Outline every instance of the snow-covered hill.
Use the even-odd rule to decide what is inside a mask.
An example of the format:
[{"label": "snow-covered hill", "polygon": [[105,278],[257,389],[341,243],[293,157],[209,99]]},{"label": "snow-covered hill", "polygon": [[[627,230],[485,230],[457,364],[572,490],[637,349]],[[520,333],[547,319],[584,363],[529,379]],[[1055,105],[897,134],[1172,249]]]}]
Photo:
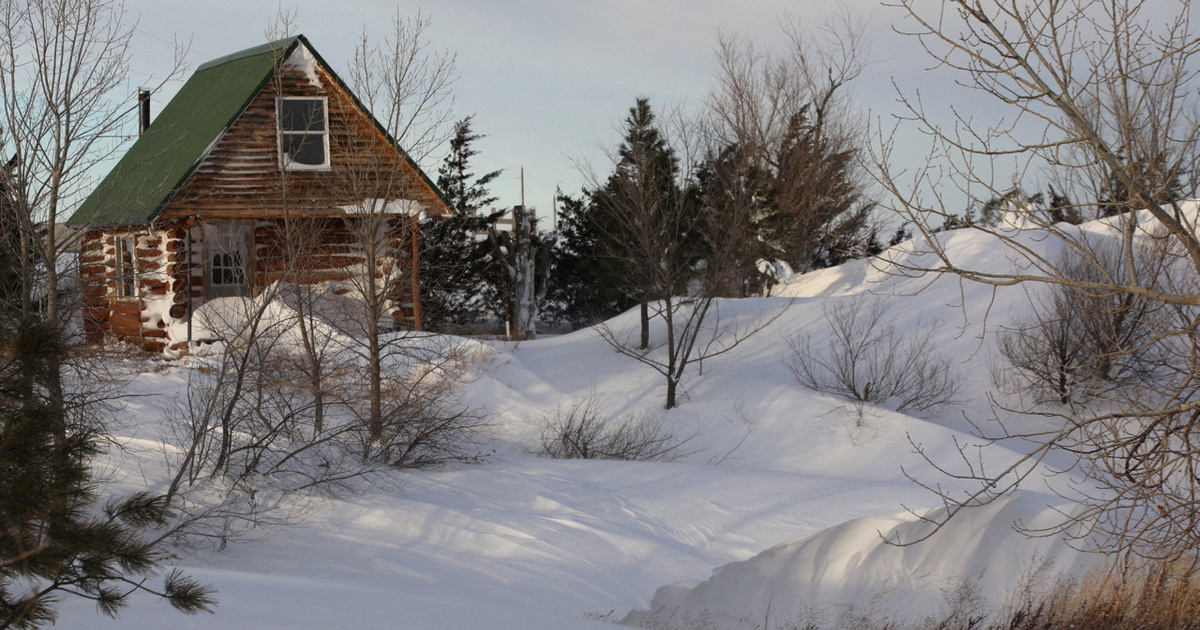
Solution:
[{"label": "snow-covered hill", "polygon": [[[256,543],[231,545],[223,551],[181,550],[179,563],[188,573],[219,588],[217,615],[184,616],[149,598],[135,601],[116,622],[97,616],[88,601],[68,600],[63,609],[60,627],[186,628],[529,629],[602,628],[604,620],[666,620],[703,617],[728,624],[785,621],[819,609],[830,620],[848,609],[928,615],[962,579],[983,579],[993,597],[1048,558],[1058,569],[1073,569],[1081,558],[1058,541],[1030,541],[1012,531],[1012,523],[1043,524],[1061,500],[1039,484],[1020,496],[965,515],[926,543],[902,548],[883,544],[879,534],[925,528],[912,513],[939,509],[941,501],[900,472],[955,490],[969,487],[940,476],[914,449],[915,443],[939,463],[954,464],[958,446],[972,442],[968,420],[987,420],[993,331],[1023,310],[1023,288],[993,290],[948,279],[894,277],[879,260],[861,261],[799,277],[776,298],[721,301],[719,315],[727,321],[774,321],[729,353],[694,366],[685,377],[681,407],[664,413],[662,378],[647,367],[613,352],[594,329],[517,344],[486,342],[478,378],[461,392],[465,401],[494,415],[481,461],[444,470],[397,472],[394,484],[362,487],[360,494],[320,501],[304,523]],[[875,408],[860,414],[835,397],[802,389],[785,364],[794,335],[808,334],[817,348],[828,340],[827,305],[839,300],[884,300],[887,320],[902,330],[939,323],[935,346],[962,380],[963,401],[923,418]],[[685,456],[673,462],[551,460],[533,454],[542,418],[590,396],[613,415],[652,414],[688,441]],[[160,420],[170,398],[186,386],[186,369],[178,367],[140,374],[129,387],[153,395],[129,400],[121,433],[131,447],[107,460],[129,488],[156,482]],[[1002,251],[967,232],[948,235],[950,251],[978,265],[1011,265]],[[987,462],[1002,463],[1016,454],[997,446],[982,453]],[[616,328],[637,324],[634,312],[610,322]]]}]

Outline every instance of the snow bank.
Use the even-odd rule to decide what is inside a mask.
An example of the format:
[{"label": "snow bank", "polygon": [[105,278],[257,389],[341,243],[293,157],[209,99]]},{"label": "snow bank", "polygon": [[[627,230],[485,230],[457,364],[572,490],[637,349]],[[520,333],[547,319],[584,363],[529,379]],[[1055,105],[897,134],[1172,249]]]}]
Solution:
[{"label": "snow bank", "polygon": [[[850,615],[889,618],[901,622],[919,620],[937,613],[963,584],[974,585],[980,611],[994,611],[1012,591],[1032,579],[1080,571],[1089,559],[1057,537],[1031,539],[1015,530],[1015,524],[1036,528],[1058,522],[1062,515],[1039,494],[1017,494],[957,515],[932,539],[909,546],[897,546],[887,541],[912,540],[928,533],[933,525],[909,513],[859,518],[770,549],[750,559],[718,567],[709,580],[699,584],[677,584],[658,589],[648,610],[633,611],[621,622],[629,626],[687,628],[687,620],[705,619],[721,628],[808,627],[812,622],[824,627],[836,627]],[[923,516],[935,521],[945,516],[944,507],[926,512]]]},{"label": "snow bank", "polygon": [[[732,350],[689,367],[682,386],[680,408],[663,411],[663,377],[652,369],[614,352],[594,329],[517,343],[415,335],[403,341],[416,359],[426,344],[458,343],[470,374],[456,395],[465,406],[489,411],[488,458],[438,471],[398,471],[389,482],[320,504],[306,525],[254,545],[232,545],[222,554],[180,549],[182,569],[220,588],[218,616],[183,617],[160,604],[136,603],[116,622],[98,618],[90,601],[63,600],[63,627],[284,629],[345,627],[390,629],[481,628],[536,630],[612,627],[593,620],[628,616],[626,622],[687,628],[686,619],[706,619],[727,627],[775,628],[814,612],[833,628],[844,614],[937,615],[947,591],[974,580],[987,607],[1000,605],[1006,588],[1045,565],[1073,572],[1086,560],[1057,539],[1027,539],[1012,529],[1015,521],[1032,528],[1057,522],[1057,499],[1035,473],[1024,493],[960,515],[928,542],[904,548],[885,545],[879,533],[912,537],[928,527],[902,508],[932,508],[939,499],[904,477],[901,470],[957,494],[977,487],[939,474],[913,447],[940,464],[952,466],[993,412],[983,393],[993,388],[989,366],[995,330],[1029,309],[1023,287],[991,288],[948,277],[906,277],[896,271],[922,257],[910,241],[880,258],[804,274],[778,291],[787,297],[718,301],[719,319],[728,326],[770,323]],[[972,399],[922,418],[881,409],[854,417],[841,399],[801,388],[787,368],[788,339],[804,333],[819,347],[829,336],[825,305],[867,293],[887,302],[887,322],[902,330],[940,320],[934,348],[952,361]],[[675,462],[560,461],[533,456],[545,418],[591,395],[612,419],[648,414],[685,438],[688,455]],[[127,476],[127,491],[161,484],[162,422],[172,398],[186,392],[187,362],[165,374],[148,369],[127,386],[131,396],[117,423],[129,447],[106,454],[104,465]],[[939,234],[950,256],[973,268],[1009,269],[1012,254],[979,233],[961,230]],[[194,332],[224,341],[236,339],[255,300],[215,300],[198,311]],[[355,321],[350,297],[331,292],[316,304],[322,335],[352,341]],[[264,311],[263,324],[284,344],[297,344],[296,311],[277,302]],[[998,443],[979,452],[977,463],[993,470],[1018,456],[1021,444]],[[607,322],[613,331],[635,334],[639,322],[635,310]],[[1046,419],[1005,416],[1007,426],[1039,428]],[[1046,238],[1028,244],[1052,260],[1059,245]],[[1109,228],[1089,223],[1079,232],[1101,236]],[[662,340],[662,322],[655,320],[651,339]]]},{"label": "snow bank", "polygon": [[[193,313],[191,338],[201,342],[228,341],[252,334],[262,339],[271,339],[273,343],[282,343],[295,348],[302,347],[299,326],[299,313],[282,300],[274,299],[265,302],[262,298],[228,297],[211,299]],[[309,323],[314,336],[323,339],[333,339],[341,336],[337,329],[325,321],[315,319]]]}]

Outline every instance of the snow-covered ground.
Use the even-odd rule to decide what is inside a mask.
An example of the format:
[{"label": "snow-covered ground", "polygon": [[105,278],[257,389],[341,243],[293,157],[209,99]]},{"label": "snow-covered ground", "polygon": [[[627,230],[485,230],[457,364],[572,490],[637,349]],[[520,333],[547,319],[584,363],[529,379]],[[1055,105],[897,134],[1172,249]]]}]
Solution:
[{"label": "snow-covered ground", "polygon": [[[464,401],[494,415],[483,460],[438,471],[397,471],[394,484],[363,488],[361,494],[320,501],[304,523],[260,542],[231,545],[223,551],[181,551],[178,563],[187,573],[219,589],[216,615],[185,616],[150,598],[137,599],[115,622],[99,616],[89,602],[69,599],[63,606],[59,627],[177,628],[538,629],[600,628],[616,620],[677,623],[700,619],[736,627],[771,627],[816,612],[831,623],[847,611],[915,615],[934,614],[961,580],[981,580],[994,606],[1006,587],[1045,564],[1071,571],[1084,559],[1057,540],[1029,540],[1013,532],[1013,523],[1044,525],[1062,500],[1037,483],[1015,497],[963,515],[928,541],[911,547],[887,546],[881,535],[914,536],[927,528],[909,510],[935,516],[941,501],[904,474],[959,491],[968,488],[940,475],[913,448],[917,444],[938,463],[954,464],[958,445],[972,443],[969,421],[987,420],[994,336],[989,334],[1026,308],[1023,288],[993,290],[947,278],[899,278],[878,261],[859,261],[798,277],[778,297],[720,302],[723,321],[774,321],[732,351],[688,370],[680,407],[665,413],[662,377],[648,368],[613,352],[594,329],[517,344],[492,342],[477,379],[463,388]],[[791,336],[807,333],[818,346],[827,340],[826,304],[863,295],[886,303],[887,319],[903,330],[939,322],[935,345],[962,379],[962,402],[923,418],[875,408],[858,415],[838,399],[801,388],[786,366]],[[552,460],[532,454],[542,418],[591,395],[613,414],[655,413],[680,436],[692,436],[683,458],[670,462]],[[132,447],[110,460],[130,489],[155,475],[157,428],[168,401],[186,386],[185,367],[143,372],[129,387],[152,396],[129,399],[122,433]],[[1004,253],[974,234],[949,234],[951,251],[978,266],[1011,265]],[[988,462],[1003,463],[1016,455],[997,445],[981,454]],[[611,322],[617,328],[637,324],[632,312]]]}]

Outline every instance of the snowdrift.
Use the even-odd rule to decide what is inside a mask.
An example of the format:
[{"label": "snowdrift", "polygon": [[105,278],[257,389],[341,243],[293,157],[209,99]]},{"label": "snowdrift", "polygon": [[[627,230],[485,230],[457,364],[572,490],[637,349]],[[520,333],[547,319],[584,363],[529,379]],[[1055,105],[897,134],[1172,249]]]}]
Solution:
[{"label": "snowdrift", "polygon": [[[962,583],[974,583],[981,607],[999,607],[1008,589],[1029,578],[1079,570],[1087,560],[1057,539],[1029,539],[1014,531],[1014,522],[1033,528],[1054,524],[1065,507],[1045,482],[1035,480],[1023,493],[961,514],[930,540],[907,548],[888,545],[884,536],[915,537],[930,527],[904,508],[936,520],[941,500],[904,477],[909,474],[958,494],[975,488],[940,475],[925,458],[948,465],[973,441],[971,421],[988,421],[993,331],[1027,311],[1024,287],[994,289],[953,279],[897,275],[895,263],[918,258],[903,243],[883,257],[799,276],[769,299],[720,300],[719,313],[726,323],[770,320],[770,324],[731,351],[688,369],[679,408],[664,412],[661,375],[611,349],[594,329],[516,344],[458,339],[475,349],[474,380],[456,393],[464,405],[489,411],[491,421],[478,460],[433,471],[396,471],[391,481],[317,503],[303,527],[279,532],[263,542],[231,545],[223,551],[180,549],[180,568],[219,588],[217,616],[185,617],[144,600],[123,612],[119,623],[97,617],[89,601],[65,600],[60,621],[64,627],[185,628],[486,628],[527,630],[612,627],[596,619],[681,629],[701,618],[715,627],[769,627],[810,618],[834,628],[846,614],[916,619],[937,612]],[[957,404],[921,417],[884,408],[850,409],[843,400],[801,388],[785,364],[791,337],[807,334],[818,349],[829,339],[826,304],[863,297],[887,304],[887,322],[903,330],[940,321],[933,348],[951,361],[967,395]],[[689,440],[684,457],[672,462],[558,461],[537,456],[538,433],[548,416],[592,396],[613,420],[647,414]],[[112,451],[103,462],[126,491],[162,485],[163,419],[202,357],[164,369],[145,366],[128,387],[132,395],[119,417],[120,440],[138,447]],[[1011,269],[1010,253],[976,232],[961,231],[939,234],[951,256],[974,268]],[[282,307],[267,314],[281,344],[295,343],[285,325],[295,314]],[[984,465],[1003,465],[1019,455],[1001,443],[981,451]],[[1029,237],[1027,244],[1052,259],[1058,244]],[[638,325],[633,311],[608,322],[614,329]],[[219,329],[227,318],[214,306],[205,329]]]},{"label": "snowdrift", "polygon": [[[1057,510],[1071,507],[1045,508],[1046,497],[1020,493],[968,511],[947,522],[934,539],[902,547],[894,543],[926,536],[934,525],[910,513],[859,518],[797,540],[778,545],[750,559],[720,567],[703,584],[683,583],[659,588],[648,609],[630,612],[621,623],[645,627],[685,627],[702,619],[722,628],[838,627],[854,616],[908,623],[935,616],[941,609],[964,602],[978,612],[995,611],[1012,591],[1084,569],[1089,559],[1057,537],[1029,539],[1014,529],[1018,526],[1035,528],[1051,526],[1062,518]],[[945,517],[945,508],[924,511],[920,516],[937,522]]]}]

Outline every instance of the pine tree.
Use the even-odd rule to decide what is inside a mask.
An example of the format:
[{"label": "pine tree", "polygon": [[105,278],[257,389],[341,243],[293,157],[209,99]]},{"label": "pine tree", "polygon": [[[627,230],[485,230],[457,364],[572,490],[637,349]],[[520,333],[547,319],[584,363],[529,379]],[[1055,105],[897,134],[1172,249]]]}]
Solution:
[{"label": "pine tree", "polygon": [[641,347],[648,345],[648,304],[665,296],[685,293],[691,265],[701,257],[702,244],[695,229],[699,218],[696,189],[689,185],[686,191],[679,181],[680,170],[678,157],[662,136],[647,98],[638,98],[625,121],[626,133],[616,152],[618,160],[613,173],[602,188],[592,194],[593,206],[591,212],[598,236],[602,277],[640,304],[642,326]]},{"label": "pine tree", "polygon": [[474,142],[487,136],[472,132],[471,125],[474,115],[463,118],[455,124],[453,137],[450,141],[450,152],[445,158],[438,172],[437,186],[441,191],[445,200],[456,213],[462,216],[476,216],[480,210],[495,202],[497,198],[491,195],[488,186],[501,175],[502,170],[497,170],[478,176],[471,172],[470,159],[480,153],[471,146]]},{"label": "pine tree", "polygon": [[480,153],[471,144],[486,136],[471,132],[472,115],[455,123],[450,149],[439,170],[437,186],[455,215],[431,219],[423,224],[420,266],[424,325],[427,329],[448,331],[466,325],[483,316],[496,299],[497,288],[489,276],[490,251],[487,242],[477,236],[489,232],[502,213],[479,214],[483,209],[498,200],[487,188],[503,171],[497,170],[476,177],[471,170],[470,159]]},{"label": "pine tree", "polygon": [[163,498],[141,493],[97,510],[99,487],[91,476],[90,461],[97,453],[100,436],[94,426],[76,421],[66,428],[61,400],[54,394],[69,354],[57,323],[28,308],[28,297],[33,291],[21,269],[30,252],[21,248],[11,217],[16,202],[0,180],[0,236],[8,245],[0,255],[0,628],[38,628],[54,623],[56,602],[68,593],[94,600],[101,612],[113,617],[134,590],[156,593],[185,613],[211,609],[211,590],[173,571],[160,592],[145,585],[145,580],[166,558],[159,545],[141,539],[141,529],[161,524],[165,516]]},{"label": "pine tree", "polygon": [[89,461],[97,452],[97,434],[79,428],[60,439],[55,428],[55,414],[39,382],[48,374],[47,366],[60,359],[63,349],[55,331],[43,322],[10,318],[4,321],[0,342],[0,628],[38,628],[54,622],[56,604],[65,593],[94,600],[100,612],[113,617],[134,590],[157,593],[179,610],[192,613],[212,608],[211,590],[176,572],[169,573],[162,591],[153,590],[143,582],[167,558],[158,544],[141,539],[140,530],[164,523],[163,499],[142,493],[108,505],[96,514],[97,486],[90,474]]}]

